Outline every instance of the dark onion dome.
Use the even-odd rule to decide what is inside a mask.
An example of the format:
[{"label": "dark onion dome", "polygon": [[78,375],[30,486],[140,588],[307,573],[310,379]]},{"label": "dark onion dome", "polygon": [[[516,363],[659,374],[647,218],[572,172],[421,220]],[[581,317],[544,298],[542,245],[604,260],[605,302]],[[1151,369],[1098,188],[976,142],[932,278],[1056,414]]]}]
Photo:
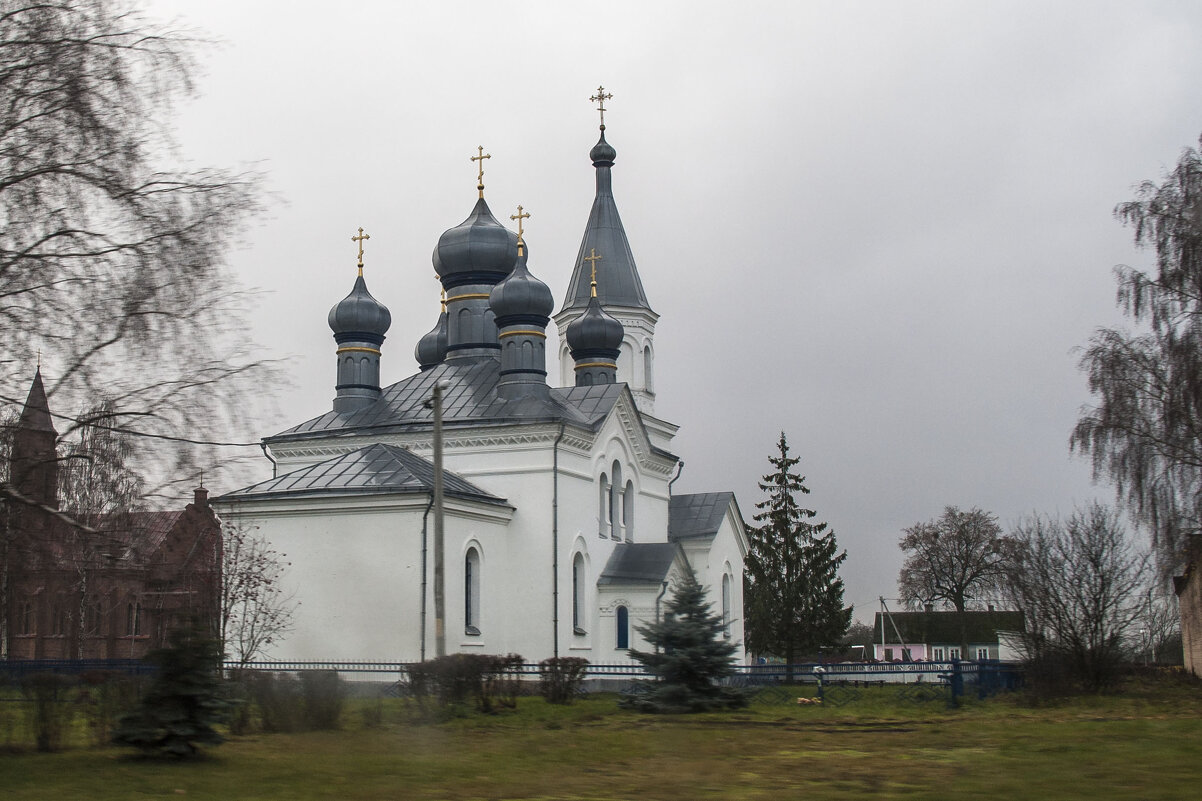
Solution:
[{"label": "dark onion dome", "polygon": [[492,215],[484,199],[480,198],[466,220],[459,225],[449,229],[441,235],[433,255],[434,268],[446,289],[467,284],[496,284],[510,272],[517,258],[517,235],[500,224]]},{"label": "dark onion dome", "polygon": [[594,164],[603,163],[612,163],[616,157],[616,149],[606,141],[603,128],[602,130],[599,141],[590,151],[590,157]]},{"label": "dark onion dome", "polygon": [[415,348],[415,357],[421,369],[425,370],[443,362],[447,353],[447,312],[443,309],[434,328],[420,338]]},{"label": "dark onion dome", "polygon": [[336,337],[351,335],[364,335],[364,339],[382,341],[391,324],[391,315],[389,309],[374,298],[367,289],[363,276],[359,275],[350,294],[331,309],[328,318],[328,322]]},{"label": "dark onion dome", "polygon": [[610,353],[615,359],[623,338],[623,327],[620,322],[605,312],[595,296],[592,296],[584,314],[567,326],[566,339],[574,358],[579,355]]},{"label": "dark onion dome", "polygon": [[545,327],[554,308],[554,299],[549,287],[531,274],[527,268],[528,246],[523,242],[519,249],[518,260],[509,276],[492,289],[489,302],[498,326],[524,323]]}]

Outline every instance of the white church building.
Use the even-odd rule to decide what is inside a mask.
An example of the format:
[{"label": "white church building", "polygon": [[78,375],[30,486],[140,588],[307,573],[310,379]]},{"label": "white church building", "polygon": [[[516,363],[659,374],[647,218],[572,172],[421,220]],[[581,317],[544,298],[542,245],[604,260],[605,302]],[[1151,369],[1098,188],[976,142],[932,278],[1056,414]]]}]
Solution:
[{"label": "white church building", "polygon": [[[635,628],[659,616],[675,582],[691,567],[704,586],[732,641],[742,644],[743,565],[748,536],[733,493],[674,494],[682,462],[671,448],[677,426],[654,416],[654,335],[658,316],[649,305],[611,190],[611,172],[616,154],[601,125],[601,138],[589,153],[596,172],[596,194],[565,301],[554,319],[563,348],[548,366],[545,335],[555,306],[549,288],[530,273],[520,216],[516,233],[497,222],[484,199],[482,172],[478,200],[465,221],[442,234],[434,253],[434,266],[446,295],[438,323],[415,346],[419,372],[388,387],[379,386],[381,350],[391,319],[388,309],[368,292],[361,270],[352,290],[328,315],[338,353],[336,394],[331,411],[262,440],[274,466],[274,478],[215,498],[212,506],[231,524],[253,526],[290,561],[285,588],[299,600],[291,632],[270,654],[279,659],[415,661],[435,656],[433,410],[429,399],[440,385],[442,405],[446,651],[521,654],[528,661],[575,655],[597,663],[628,662],[627,649],[648,647]],[[563,385],[549,386],[548,372]]]}]

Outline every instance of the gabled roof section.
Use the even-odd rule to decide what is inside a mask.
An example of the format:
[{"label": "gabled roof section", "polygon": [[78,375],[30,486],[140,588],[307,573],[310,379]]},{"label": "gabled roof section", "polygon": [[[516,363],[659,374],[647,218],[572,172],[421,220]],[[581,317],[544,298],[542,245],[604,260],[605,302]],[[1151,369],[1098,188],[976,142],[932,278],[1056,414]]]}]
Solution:
[{"label": "gabled roof section", "polygon": [[[894,612],[885,618],[885,643],[898,644],[897,634],[894,630],[894,623],[906,644],[931,643],[959,644],[963,640],[969,643],[997,643],[997,631],[1022,631],[1026,628],[1024,614],[1020,611],[933,611],[929,612]],[[878,612],[874,618],[875,642],[881,642],[882,614]]]},{"label": "gabled roof section", "polygon": [[674,495],[671,499],[669,507],[668,538],[673,542],[684,539],[712,539],[717,533],[734,498],[733,492],[718,492],[681,495]]},{"label": "gabled roof section", "polygon": [[598,584],[657,583],[667,580],[668,574],[679,551],[674,543],[622,543],[616,546],[598,580]]},{"label": "gabled roof section", "polygon": [[551,389],[548,397],[500,398],[496,392],[500,366],[495,358],[466,363],[444,363],[388,386],[375,403],[351,413],[329,412],[266,439],[271,442],[331,435],[402,430],[409,427],[428,428],[433,424],[433,410],[425,406],[437,382],[446,381],[443,393],[443,423],[449,428],[493,422],[497,423],[559,421],[585,428],[595,428],[608,416],[625,386],[621,384]]},{"label": "gabled roof section", "polygon": [[[337,457],[225,495],[216,500],[223,502],[329,494],[364,494],[429,493],[433,487],[434,469],[431,462],[402,448],[376,443]],[[479,488],[454,473],[443,470],[444,493],[449,496],[498,505],[506,505],[506,501]]]}]

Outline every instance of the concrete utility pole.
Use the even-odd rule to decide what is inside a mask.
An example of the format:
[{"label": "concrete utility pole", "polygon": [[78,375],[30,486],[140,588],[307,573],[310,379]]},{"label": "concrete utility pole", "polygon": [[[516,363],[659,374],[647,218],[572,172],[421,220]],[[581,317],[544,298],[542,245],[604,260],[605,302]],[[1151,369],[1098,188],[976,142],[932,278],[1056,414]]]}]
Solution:
[{"label": "concrete utility pole", "polygon": [[434,586],[435,632],[436,639],[435,650],[436,657],[446,656],[445,597],[444,532],[442,407],[443,381],[435,383],[431,400],[433,411],[433,459],[434,471],[433,482],[434,520]]}]

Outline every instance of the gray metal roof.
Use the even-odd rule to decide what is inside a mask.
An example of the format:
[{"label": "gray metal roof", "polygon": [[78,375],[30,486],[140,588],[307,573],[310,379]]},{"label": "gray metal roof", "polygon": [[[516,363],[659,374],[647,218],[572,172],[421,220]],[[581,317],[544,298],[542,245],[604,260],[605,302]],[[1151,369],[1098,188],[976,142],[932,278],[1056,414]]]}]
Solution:
[{"label": "gray metal roof", "polygon": [[657,583],[667,579],[668,572],[678,552],[677,546],[672,543],[623,543],[616,546],[598,580],[598,584]]},{"label": "gray metal roof", "polygon": [[[433,487],[434,468],[431,462],[403,448],[377,443],[337,457],[222,496],[215,501],[231,501],[317,494],[360,494],[429,493]],[[444,493],[449,496],[505,506],[506,501],[482,490],[454,473],[444,470]]]},{"label": "gray metal roof", "polygon": [[267,443],[340,433],[356,433],[432,426],[433,411],[424,405],[437,381],[446,381],[443,397],[443,422],[449,428],[491,422],[502,423],[513,422],[560,421],[586,428],[594,428],[606,418],[624,389],[624,384],[595,385],[586,387],[552,388],[548,397],[500,398],[496,392],[500,366],[497,359],[482,359],[475,362],[442,364],[402,380],[384,389],[378,401],[357,411],[343,414],[331,411],[267,438]]},{"label": "gray metal roof", "polygon": [[712,538],[717,532],[734,497],[732,492],[718,492],[683,495],[675,495],[670,499],[669,512],[668,534],[670,541],[707,537]]},{"label": "gray metal roof", "polygon": [[562,309],[587,307],[591,294],[591,263],[584,261],[594,250],[599,259],[596,263],[598,299],[603,306],[623,306],[650,309],[627,237],[612,192],[611,161],[594,161],[597,183],[596,194],[578,254],[564,304]]},{"label": "gray metal roof", "polygon": [[[898,644],[897,632],[900,632],[906,643],[960,644],[963,640],[973,644],[998,642],[997,631],[1025,631],[1025,617],[1022,611],[973,611],[891,612],[891,623],[886,618],[884,643],[889,644]],[[882,614],[877,612],[874,621],[874,642],[881,642]]]}]

